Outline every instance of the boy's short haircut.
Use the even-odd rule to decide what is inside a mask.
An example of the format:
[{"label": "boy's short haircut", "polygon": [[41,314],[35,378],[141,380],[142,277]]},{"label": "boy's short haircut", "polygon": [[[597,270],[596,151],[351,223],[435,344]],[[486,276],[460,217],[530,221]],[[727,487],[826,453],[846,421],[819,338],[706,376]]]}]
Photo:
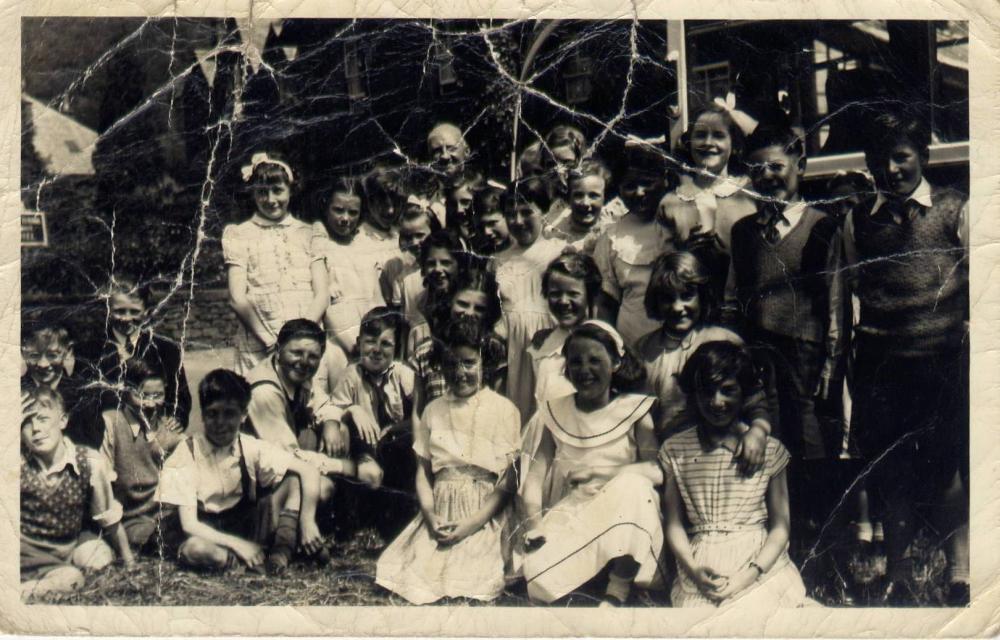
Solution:
[{"label": "boy's short haircut", "polygon": [[68,348],[72,345],[72,341],[69,330],[61,323],[39,319],[37,320],[30,320],[22,324],[21,333],[21,343],[22,347],[32,344],[47,345],[54,341],[60,346]]},{"label": "boy's short haircut", "polygon": [[644,305],[648,318],[660,322],[666,321],[659,312],[659,302],[672,292],[681,292],[693,288],[697,291],[701,310],[697,323],[713,318],[718,305],[709,269],[693,253],[685,251],[663,253],[655,259],[652,265],[650,277],[644,299]]},{"label": "boy's short haircut", "polygon": [[568,181],[570,185],[575,181],[592,176],[601,178],[604,181],[606,189],[610,183],[612,175],[606,164],[601,160],[595,157],[591,157],[584,160],[575,168],[570,172]]},{"label": "boy's short haircut", "polygon": [[543,182],[537,179],[528,179],[526,180],[521,180],[514,184],[511,195],[512,203],[509,213],[520,203],[527,203],[539,209],[543,214],[548,211],[551,201],[547,190]]},{"label": "boy's short haircut", "polygon": [[215,369],[207,374],[200,383],[198,389],[199,402],[203,410],[213,403],[222,400],[231,400],[236,402],[242,410],[246,410],[249,404],[251,395],[251,387],[247,380],[238,374],[228,369]]},{"label": "boy's short haircut", "polygon": [[896,145],[903,142],[911,144],[923,157],[928,154],[932,138],[931,132],[926,120],[922,117],[901,110],[897,111],[888,111],[877,115],[869,122],[865,136],[864,149],[865,156],[874,157],[886,154]]},{"label": "boy's short haircut", "polygon": [[325,350],[326,338],[325,332],[321,326],[315,322],[304,318],[298,318],[286,322],[280,329],[277,339],[277,346],[280,348],[292,340],[302,338],[308,338],[317,341],[321,347],[321,351]]},{"label": "boy's short haircut", "polygon": [[395,338],[397,352],[399,351],[406,322],[401,313],[386,306],[379,306],[368,311],[362,318],[360,324],[359,336],[379,337],[384,331],[392,330]]},{"label": "boy's short haircut", "polygon": [[131,274],[120,273],[112,275],[104,291],[104,297],[109,300],[113,295],[124,295],[140,300],[147,311],[152,307],[152,290],[151,285],[147,282],[140,282],[139,278]]},{"label": "boy's short haircut", "polygon": [[747,156],[756,151],[774,146],[781,147],[786,155],[804,157],[805,153],[804,140],[790,127],[777,124],[765,124],[761,123],[746,140],[745,152]]},{"label": "boy's short haircut", "polygon": [[418,265],[423,265],[429,257],[430,253],[433,249],[444,249],[451,253],[459,264],[463,265],[464,261],[464,257],[467,251],[466,246],[460,238],[447,230],[443,229],[438,229],[425,238],[421,243],[419,247],[418,258]]},{"label": "boy's short haircut", "polygon": [[157,363],[141,357],[132,357],[127,360],[124,365],[124,383],[128,389],[137,390],[146,380],[153,379],[164,379],[165,375],[161,366]]},{"label": "boy's short haircut", "polygon": [[404,207],[400,220],[409,222],[421,218],[426,218],[431,234],[439,231],[443,229],[437,215],[428,207],[421,206],[418,210],[417,208]]},{"label": "boy's short haircut", "polygon": [[35,385],[27,392],[29,399],[33,404],[35,408],[56,409],[61,413],[65,413],[65,403],[61,394],[56,390],[43,385]]}]

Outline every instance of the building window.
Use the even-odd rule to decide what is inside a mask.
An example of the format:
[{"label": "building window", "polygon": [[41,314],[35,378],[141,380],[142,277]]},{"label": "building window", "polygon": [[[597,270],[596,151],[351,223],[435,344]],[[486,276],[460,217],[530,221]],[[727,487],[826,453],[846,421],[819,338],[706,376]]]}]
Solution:
[{"label": "building window", "polygon": [[345,75],[347,83],[347,95],[350,102],[350,107],[352,114],[363,110],[365,102],[368,96],[368,81],[367,72],[369,51],[363,47],[359,47],[357,40],[349,40],[344,43],[345,51]]},{"label": "building window", "polygon": [[568,104],[573,105],[585,103],[590,99],[593,89],[592,81],[593,65],[593,60],[577,51],[567,62],[564,71],[563,76],[565,83],[566,100]]}]

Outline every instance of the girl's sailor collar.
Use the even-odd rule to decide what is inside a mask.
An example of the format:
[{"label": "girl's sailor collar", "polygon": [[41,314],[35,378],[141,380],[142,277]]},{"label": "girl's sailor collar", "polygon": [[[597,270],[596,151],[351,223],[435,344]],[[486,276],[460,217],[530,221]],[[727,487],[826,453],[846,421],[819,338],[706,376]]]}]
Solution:
[{"label": "girl's sailor collar", "polygon": [[655,402],[655,397],[639,394],[623,394],[616,397],[605,407],[596,411],[585,413],[578,410],[575,405],[573,396],[567,396],[547,401],[544,408],[550,432],[555,439],[569,445],[581,448],[591,448],[605,445],[629,433],[633,425],[649,413]]}]

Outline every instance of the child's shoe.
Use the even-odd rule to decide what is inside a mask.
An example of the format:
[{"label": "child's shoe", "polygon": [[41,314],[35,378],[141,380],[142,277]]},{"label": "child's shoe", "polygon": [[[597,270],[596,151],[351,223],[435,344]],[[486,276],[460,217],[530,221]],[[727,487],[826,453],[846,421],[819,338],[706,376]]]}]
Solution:
[{"label": "child's shoe", "polygon": [[273,547],[266,560],[266,570],[268,575],[279,576],[285,573],[290,563],[292,552],[291,548],[283,545]]}]

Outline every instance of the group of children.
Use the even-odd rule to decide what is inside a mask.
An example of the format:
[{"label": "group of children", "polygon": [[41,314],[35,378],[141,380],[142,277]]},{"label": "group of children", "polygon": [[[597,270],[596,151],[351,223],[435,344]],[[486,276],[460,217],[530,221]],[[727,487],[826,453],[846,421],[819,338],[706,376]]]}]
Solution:
[{"label": "group of children", "polygon": [[[930,133],[922,122],[901,114],[874,117],[865,154],[872,180],[814,207],[799,192],[807,161],[802,140],[790,126],[755,123],[715,103],[695,115],[673,155],[643,140],[627,140],[613,174],[578,130],[563,125],[523,152],[515,184],[486,178],[469,167],[470,152],[457,126],[439,124],[427,139],[433,179],[416,185],[402,169],[379,167],[358,180],[340,179],[325,192],[319,218],[309,224],[288,212],[296,173],[275,154],[256,153],[243,172],[256,209],[248,221],[227,227],[222,237],[231,305],[240,322],[233,369],[216,369],[198,384],[203,432],[186,432],[191,403],[179,349],[149,329],[150,302],[144,288],[120,277],[108,289],[109,333],[95,348],[73,350],[65,329],[53,324],[25,328],[22,439],[22,578],[25,591],[68,590],[80,584],[81,573],[112,562],[110,543],[127,565],[137,553],[160,553],[189,566],[221,569],[238,564],[279,574],[299,555],[325,563],[331,551],[323,536],[370,524],[389,542],[377,564],[375,583],[416,604],[461,597],[490,601],[519,579],[534,602],[553,603],[597,579],[606,605],[627,604],[633,586],[668,588],[673,606],[799,606],[812,603],[787,550],[800,522],[824,523],[834,516],[820,462],[849,452],[871,462],[858,486],[857,532],[870,540],[875,519],[883,522],[888,564],[884,603],[908,603],[907,574],[917,501],[931,503],[942,518],[955,600],[968,599],[968,475],[967,212],[963,194],[925,181]],[[845,377],[854,409],[842,408]]]}]

